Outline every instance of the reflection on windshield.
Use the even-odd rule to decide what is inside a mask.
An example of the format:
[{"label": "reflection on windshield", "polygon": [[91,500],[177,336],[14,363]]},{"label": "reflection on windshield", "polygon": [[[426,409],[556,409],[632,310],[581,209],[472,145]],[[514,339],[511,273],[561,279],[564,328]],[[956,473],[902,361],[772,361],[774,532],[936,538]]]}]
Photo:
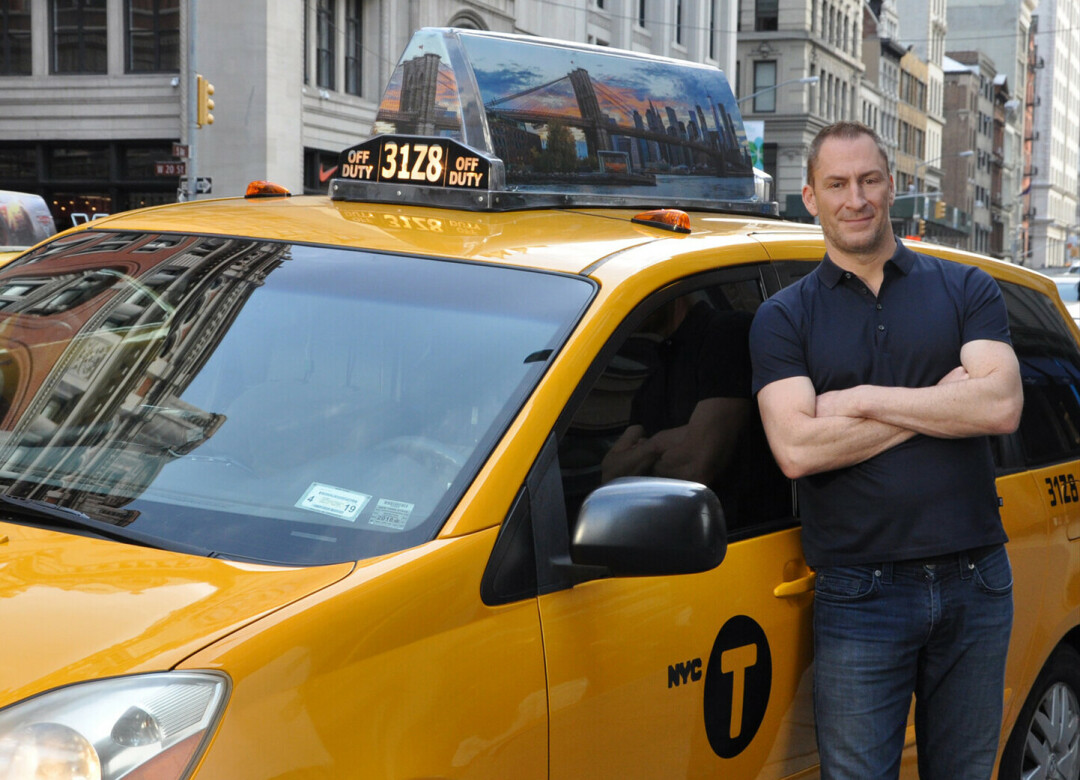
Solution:
[{"label": "reflection on windshield", "polygon": [[527,357],[556,347],[591,295],[592,287],[580,279],[518,270],[237,239],[94,232],[61,239],[0,272],[0,482],[7,493],[75,508],[91,517],[232,557],[292,563],[321,563],[356,559],[413,545],[434,535],[545,365]]}]

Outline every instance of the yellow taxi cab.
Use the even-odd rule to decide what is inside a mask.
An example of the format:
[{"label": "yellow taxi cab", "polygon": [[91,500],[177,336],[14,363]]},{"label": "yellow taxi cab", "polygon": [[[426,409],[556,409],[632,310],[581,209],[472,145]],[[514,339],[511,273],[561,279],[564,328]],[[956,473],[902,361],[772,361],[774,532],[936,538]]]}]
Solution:
[{"label": "yellow taxi cab", "polygon": [[[299,197],[257,184],[246,198],[193,202],[118,214],[58,235],[0,272],[0,780],[415,778],[807,778],[817,776],[809,674],[814,577],[800,552],[798,493],[772,461],[750,393],[747,327],[762,300],[813,268],[825,251],[819,228],[779,221],[766,178],[753,170],[732,90],[717,69],[604,49],[468,31],[431,29],[416,33],[389,83],[371,138],[344,152],[329,197]],[[998,486],[1015,574],[1016,622],[1008,664],[1000,778],[1077,777],[1080,704],[1080,336],[1047,278],[989,259],[924,245],[921,249],[986,268],[1002,285],[1027,399],[1019,432],[995,440]],[[691,446],[685,462],[627,465],[631,427],[648,425]],[[704,432],[689,423],[705,391],[723,411]],[[657,368],[678,353],[682,374],[665,388]],[[913,734],[903,776],[915,778]]]}]

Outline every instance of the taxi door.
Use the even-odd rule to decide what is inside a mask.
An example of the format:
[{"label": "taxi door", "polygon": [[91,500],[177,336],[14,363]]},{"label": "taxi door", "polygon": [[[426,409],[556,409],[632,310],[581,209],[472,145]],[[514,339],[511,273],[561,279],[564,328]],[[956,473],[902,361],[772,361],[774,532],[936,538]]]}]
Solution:
[{"label": "taxi door", "polygon": [[[548,466],[541,458],[535,484],[533,522],[541,584],[539,602],[549,686],[550,777],[556,780],[575,778],[791,777],[817,765],[810,693],[812,574],[803,562],[790,485],[771,460],[749,388],[748,325],[765,289],[756,268],[732,269],[665,291],[639,308],[598,361],[553,436]],[[703,382],[714,386],[699,391],[702,397],[720,396],[736,430],[713,487],[724,506],[729,539],[726,557],[719,567],[700,574],[568,582],[549,569],[565,554],[566,539],[583,496],[610,477],[606,456],[631,426],[650,416],[642,403],[664,404],[655,388],[663,350],[681,346],[666,315],[673,308],[695,311],[710,346],[688,354],[703,365],[719,364],[724,370]],[[695,397],[680,402],[694,408]]]}]

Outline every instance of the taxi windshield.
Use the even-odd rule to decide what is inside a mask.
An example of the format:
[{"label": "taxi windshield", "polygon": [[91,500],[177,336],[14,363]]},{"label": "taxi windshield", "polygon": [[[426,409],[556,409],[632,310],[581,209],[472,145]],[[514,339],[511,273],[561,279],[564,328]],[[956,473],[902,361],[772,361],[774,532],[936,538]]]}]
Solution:
[{"label": "taxi windshield", "polygon": [[88,231],[54,241],[0,271],[0,490],[6,495],[54,504],[184,549],[199,548],[232,559],[307,565],[355,560],[410,547],[434,537],[591,298],[595,287],[583,278],[497,266],[238,238]]}]

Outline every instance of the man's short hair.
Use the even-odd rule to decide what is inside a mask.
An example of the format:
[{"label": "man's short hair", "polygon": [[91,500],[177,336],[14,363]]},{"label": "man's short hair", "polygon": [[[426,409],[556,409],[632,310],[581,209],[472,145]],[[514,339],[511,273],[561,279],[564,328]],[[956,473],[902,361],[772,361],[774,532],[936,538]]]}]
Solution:
[{"label": "man's short hair", "polygon": [[864,135],[870,138],[875,144],[882,158],[887,174],[889,169],[888,154],[887,149],[879,135],[870,127],[860,122],[855,121],[843,120],[824,127],[820,130],[811,143],[807,161],[807,182],[812,188],[813,184],[814,169],[821,147],[826,140],[833,138],[852,140]]}]

